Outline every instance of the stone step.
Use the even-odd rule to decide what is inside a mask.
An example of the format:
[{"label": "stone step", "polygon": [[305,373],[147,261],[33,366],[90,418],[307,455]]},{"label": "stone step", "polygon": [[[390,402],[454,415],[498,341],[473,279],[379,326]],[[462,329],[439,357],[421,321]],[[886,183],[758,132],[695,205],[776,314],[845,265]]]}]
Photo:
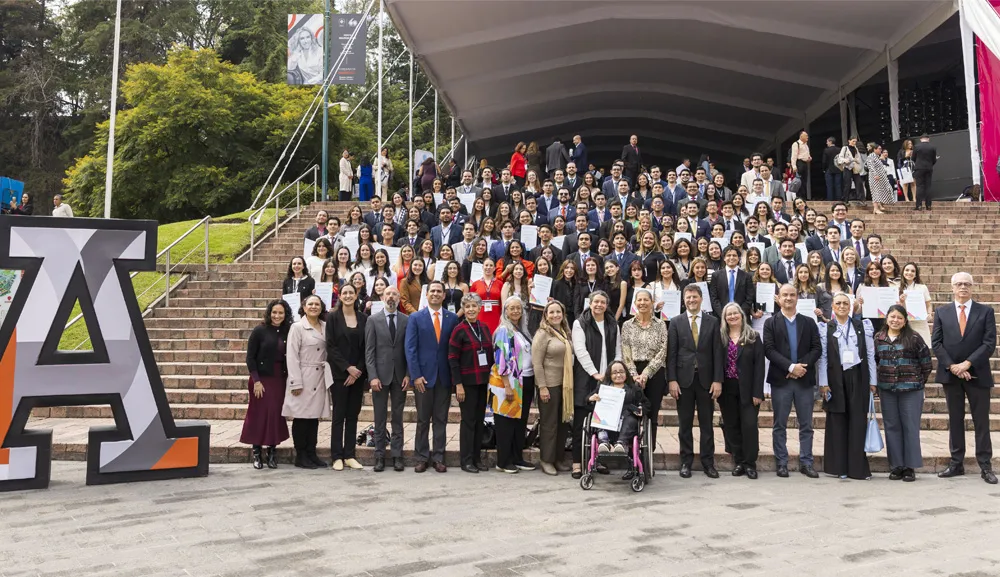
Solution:
[{"label": "stone step", "polygon": [[154,309],[153,318],[164,319],[183,319],[202,318],[223,320],[230,319],[254,319],[259,323],[262,318],[262,311],[258,308],[250,307],[234,308],[222,307],[206,308],[202,307],[184,308],[172,306]]},{"label": "stone step", "polygon": [[188,351],[192,352],[213,351],[233,351],[245,356],[247,347],[245,338],[220,338],[216,339],[191,337],[182,337],[180,338],[160,338],[151,340],[151,344],[154,351]]},{"label": "stone step", "polygon": [[156,329],[245,329],[247,337],[251,329],[262,322],[262,314],[259,318],[219,318],[208,316],[193,318],[165,318],[152,316],[145,319],[147,330]]},{"label": "stone step", "polygon": [[[247,340],[252,332],[252,325],[245,328],[157,328],[150,326],[150,321],[156,321],[160,324],[165,321],[174,321],[178,319],[147,319],[147,333],[152,341],[165,340],[180,340],[195,339],[222,340],[241,343],[239,348],[245,349]],[[197,319],[203,321],[206,319]]]}]

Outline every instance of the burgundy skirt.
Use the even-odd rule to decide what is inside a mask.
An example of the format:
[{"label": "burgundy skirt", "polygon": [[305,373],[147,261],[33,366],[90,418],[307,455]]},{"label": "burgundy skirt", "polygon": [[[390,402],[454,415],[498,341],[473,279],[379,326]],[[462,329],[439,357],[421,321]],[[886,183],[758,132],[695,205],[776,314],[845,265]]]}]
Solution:
[{"label": "burgundy skirt", "polygon": [[281,413],[285,395],[286,385],[285,379],[282,375],[282,367],[280,363],[276,363],[273,371],[276,376],[260,376],[260,381],[264,388],[264,393],[259,399],[253,394],[254,382],[249,378],[249,403],[241,435],[240,441],[245,444],[265,446],[275,446],[289,438],[289,433],[286,420]]}]

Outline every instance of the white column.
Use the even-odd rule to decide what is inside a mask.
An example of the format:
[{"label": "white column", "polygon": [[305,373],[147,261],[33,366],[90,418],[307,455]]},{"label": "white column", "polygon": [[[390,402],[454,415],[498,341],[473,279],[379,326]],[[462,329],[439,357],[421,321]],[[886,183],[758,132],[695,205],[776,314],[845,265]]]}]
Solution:
[{"label": "white column", "polygon": [[[807,165],[806,174],[801,175],[805,182],[805,192],[808,199],[813,199],[811,187],[812,180],[811,175],[812,164],[810,161]],[[808,135],[810,132],[810,126],[808,122],[808,118],[804,116],[804,122],[803,129]],[[816,149],[818,140],[812,142],[810,149],[811,151]]]},{"label": "white column", "polygon": [[[377,136],[378,149],[376,151],[376,157],[380,151],[383,145],[382,134],[382,124],[383,88],[382,84],[383,62],[383,39],[384,17],[384,8],[383,1],[379,0],[379,7],[377,23],[378,27],[378,52],[377,56],[378,70]],[[381,184],[381,163],[377,162],[375,173],[375,181]],[[387,199],[387,191],[382,191],[381,195],[384,201]]]},{"label": "white column", "polygon": [[110,102],[110,116],[106,171],[106,182],[104,206],[104,218],[111,219],[113,167],[115,148],[115,136],[118,81],[121,26],[121,20],[122,0],[118,0],[116,12],[112,76],[112,86]]},{"label": "white column", "polygon": [[452,152],[455,147],[455,120],[453,116],[451,118],[451,145],[450,150],[451,148]]},{"label": "white column", "polygon": [[409,98],[408,125],[408,158],[406,164],[408,168],[407,185],[413,180],[415,173],[413,169],[413,159],[414,155],[413,148],[413,109],[414,59],[412,50],[410,50],[409,59]]},{"label": "white column", "polygon": [[433,156],[435,163],[438,159],[437,155],[438,149],[438,128],[439,116],[438,93],[437,89],[435,87],[434,94],[434,113]]},{"label": "white column", "polygon": [[899,119],[899,103],[898,80],[898,61],[891,59],[887,48],[886,54],[888,78],[891,127],[892,140],[897,142],[900,138]]},{"label": "white column", "polygon": [[468,145],[468,141],[467,137],[464,141],[464,151],[463,166],[472,169],[475,175],[475,169],[469,166]]},{"label": "white column", "polygon": [[974,52],[974,35],[967,20],[968,15],[965,11],[965,2],[960,2],[960,19],[964,75],[968,117],[968,129],[969,133],[972,179],[974,185],[981,185],[981,162],[979,146],[978,123],[977,119],[975,70],[976,62]]}]

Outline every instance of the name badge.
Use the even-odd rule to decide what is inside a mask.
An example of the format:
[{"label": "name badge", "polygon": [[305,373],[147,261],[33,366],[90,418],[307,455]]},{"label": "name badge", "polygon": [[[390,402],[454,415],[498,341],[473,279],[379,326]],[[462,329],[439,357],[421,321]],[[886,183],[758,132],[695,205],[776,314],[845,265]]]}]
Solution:
[{"label": "name badge", "polygon": [[484,303],[483,306],[483,311],[486,312],[492,312],[493,307],[493,303]]},{"label": "name badge", "polygon": [[456,308],[454,304],[455,303],[449,303],[446,307],[447,310],[453,313],[457,312],[456,311]]},{"label": "name badge", "polygon": [[853,350],[847,349],[841,349],[840,353],[841,359],[842,364],[853,364],[855,361],[854,353]]},{"label": "name badge", "polygon": [[484,367],[487,366],[487,356],[485,351],[479,351],[478,354],[478,363],[480,367]]}]

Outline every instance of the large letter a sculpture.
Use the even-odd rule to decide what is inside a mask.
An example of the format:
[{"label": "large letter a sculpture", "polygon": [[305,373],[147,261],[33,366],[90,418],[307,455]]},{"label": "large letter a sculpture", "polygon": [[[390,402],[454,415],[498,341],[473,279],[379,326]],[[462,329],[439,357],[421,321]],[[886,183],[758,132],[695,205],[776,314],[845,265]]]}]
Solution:
[{"label": "large letter a sculpture", "polygon": [[[50,480],[52,432],[24,430],[33,407],[77,405],[110,405],[116,426],[90,428],[87,455],[87,484],[100,484],[208,475],[209,427],[204,421],[180,426],[174,423],[128,272],[156,268],[156,222],[132,221],[0,216],[0,268],[25,271],[8,312],[0,327],[0,491],[46,488]],[[60,351],[58,345],[69,314],[78,300],[91,337],[92,350],[81,352]]]}]

